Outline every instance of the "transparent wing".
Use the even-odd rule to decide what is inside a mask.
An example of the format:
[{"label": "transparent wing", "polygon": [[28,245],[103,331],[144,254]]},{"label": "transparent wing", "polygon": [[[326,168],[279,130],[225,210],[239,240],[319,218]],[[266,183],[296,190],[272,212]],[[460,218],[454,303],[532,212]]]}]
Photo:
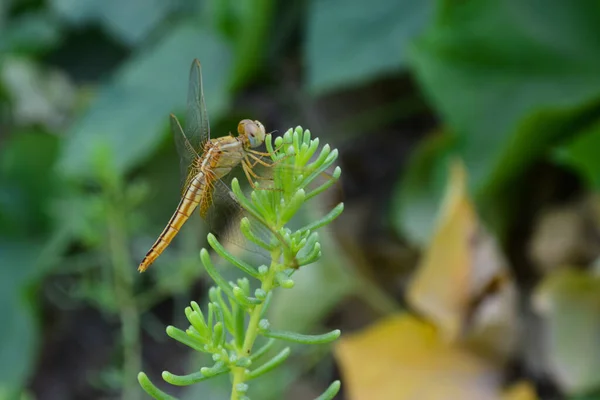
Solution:
[{"label": "transparent wing", "polygon": [[249,251],[255,255],[259,256],[266,262],[269,258],[269,254],[265,249],[250,241],[244,235],[241,230],[241,220],[245,217],[249,219],[252,232],[255,237],[266,243],[270,243],[277,238],[275,233],[245,210],[241,206],[232,196],[231,192],[227,185],[220,180],[215,180],[211,185],[210,204],[207,208],[206,214],[202,216],[207,223],[210,232],[214,234],[224,246],[228,246],[234,252],[238,252]]},{"label": "transparent wing", "polygon": [[241,218],[243,211],[241,207],[230,195],[229,188],[219,180],[212,182],[207,190],[209,193],[203,197],[203,201],[199,208],[199,211],[202,217],[208,224],[210,232],[219,238],[224,238],[228,235],[228,231],[233,227],[232,222]]},{"label": "transparent wing", "polygon": [[191,146],[197,153],[201,153],[203,146],[210,138],[210,130],[209,121],[204,98],[202,79],[201,66],[199,61],[195,59],[192,64],[189,79],[188,95],[186,120],[185,129],[185,133]]},{"label": "transparent wing", "polygon": [[199,155],[188,139],[175,115],[171,114],[170,117],[170,124],[179,157],[180,157],[180,166],[181,188],[182,192],[187,188],[189,181],[196,173],[194,166],[194,160],[199,157]]}]

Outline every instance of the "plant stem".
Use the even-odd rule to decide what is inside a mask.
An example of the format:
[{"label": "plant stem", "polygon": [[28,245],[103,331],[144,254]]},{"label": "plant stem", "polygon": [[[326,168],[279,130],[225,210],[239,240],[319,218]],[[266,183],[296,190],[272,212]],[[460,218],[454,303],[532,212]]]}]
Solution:
[{"label": "plant stem", "polygon": [[141,393],[138,388],[136,376],[141,367],[140,328],[139,314],[133,292],[133,281],[131,271],[132,265],[129,259],[126,232],[123,225],[125,217],[121,211],[118,201],[110,200],[108,211],[108,239],[109,249],[114,276],[114,289],[119,309],[123,351],[123,386],[122,399],[135,400],[140,399]]},{"label": "plant stem", "polygon": [[[264,303],[255,307],[250,313],[250,317],[246,331],[243,346],[241,349],[237,349],[238,358],[250,356],[259,331],[259,326],[264,305]],[[271,265],[261,284],[261,289],[267,294],[273,289],[275,278],[277,272],[277,263],[273,260],[279,260],[281,251],[279,248],[273,251],[271,256],[272,260]],[[231,396],[231,400],[238,400],[239,398],[236,388],[240,384],[245,383],[245,372],[246,368],[242,367],[234,367]]]}]

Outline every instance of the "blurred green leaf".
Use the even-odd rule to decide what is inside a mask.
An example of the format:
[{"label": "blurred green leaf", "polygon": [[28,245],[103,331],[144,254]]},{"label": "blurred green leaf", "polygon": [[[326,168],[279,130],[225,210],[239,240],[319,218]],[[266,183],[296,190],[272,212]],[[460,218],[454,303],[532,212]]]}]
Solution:
[{"label": "blurred green leaf", "polygon": [[0,235],[0,312],[3,318],[3,322],[0,326],[0,390],[15,391],[22,389],[31,371],[37,355],[37,349],[40,333],[37,318],[37,287],[40,280],[60,258],[66,247],[70,243],[71,237],[68,231],[58,228],[52,234],[43,236],[38,239],[29,238],[17,240]]},{"label": "blurred green leaf", "polygon": [[0,154],[0,314],[4,318],[0,328],[0,388],[10,392],[19,390],[24,384],[31,370],[36,354],[39,333],[35,313],[35,287],[40,278],[54,265],[70,240],[68,233],[59,226],[53,226],[49,216],[49,206],[61,188],[59,180],[51,172],[57,158],[59,137],[32,131],[28,132],[14,132],[3,144]]},{"label": "blurred green leaf", "polygon": [[412,54],[415,70],[421,82],[442,115],[460,138],[460,150],[468,167],[473,186],[488,196],[548,148],[558,138],[573,131],[566,125],[600,99],[600,54],[597,50],[600,45],[600,4],[596,1],[567,2],[556,0],[523,2],[518,0],[465,2],[445,0],[440,2],[436,22],[417,43]]},{"label": "blurred green leaf", "polygon": [[36,261],[42,246],[35,242],[17,242],[0,239],[0,312],[4,321],[0,326],[0,387],[15,391],[23,387],[28,376],[31,371],[36,354],[39,336],[38,327],[35,320],[34,309],[26,290],[35,276]]},{"label": "blurred green leaf", "polygon": [[2,39],[0,42],[0,53],[34,52],[47,49],[57,44],[60,38],[60,30],[58,22],[49,13],[43,12],[32,12],[13,18],[5,27],[0,23],[0,36]]},{"label": "blurred green leaf", "polygon": [[75,177],[90,176],[93,151],[102,142],[108,143],[119,173],[127,170],[152,153],[164,135],[168,122],[168,114],[185,108],[187,96],[188,72],[193,58],[197,57],[203,62],[204,92],[210,117],[214,120],[223,110],[228,102],[227,85],[231,63],[227,45],[212,33],[191,24],[177,26],[159,43],[128,62],[115,76],[112,83],[101,90],[97,98],[79,123],[70,131],[64,147],[60,167],[65,174]]},{"label": "blurred green leaf", "polygon": [[50,7],[59,15],[72,24],[80,26],[92,22],[100,23],[105,29],[126,44],[133,45],[141,41],[178,5],[178,1],[144,0],[131,0],[127,1],[111,0],[107,1],[85,0],[50,0]]},{"label": "blurred green leaf", "polygon": [[587,130],[583,131],[573,140],[566,145],[560,148],[556,153],[556,157],[557,161],[570,166],[580,173],[590,186],[596,190],[600,190],[600,157],[597,155],[600,150],[600,121]]},{"label": "blurred green leaf", "polygon": [[596,391],[595,392],[587,394],[572,396],[567,399],[569,400],[600,400],[600,392]]},{"label": "blurred green leaf", "polygon": [[584,394],[600,388],[600,376],[597,372],[600,366],[600,278],[593,276],[587,272],[573,269],[566,270],[562,269],[552,274],[545,279],[536,290],[534,301],[537,310],[544,317],[548,327],[547,351],[555,377],[567,394],[573,395]]},{"label": "blurred green leaf", "polygon": [[3,27],[6,21],[7,17],[8,11],[12,4],[12,0],[6,0],[2,2],[0,2],[0,27]]},{"label": "blurred green leaf", "polygon": [[93,248],[100,245],[104,232],[106,216],[104,200],[101,196],[73,190],[61,194],[60,198],[55,199],[51,205],[53,216],[57,222],[56,223],[69,230],[74,237],[82,244]]},{"label": "blurred green leaf", "polygon": [[438,212],[446,183],[448,179],[448,159],[453,149],[455,137],[447,133],[434,133],[422,142],[412,154],[404,174],[395,191],[393,205],[393,222],[397,230],[416,243],[426,245],[429,241],[433,233]]},{"label": "blurred green leaf", "polygon": [[430,0],[415,1],[401,0],[374,0],[369,3],[359,0],[312,0],[309,9],[307,24],[307,34],[305,54],[307,61],[308,84],[312,91],[321,92],[343,86],[361,83],[384,73],[396,72],[406,64],[406,54],[407,46],[412,39],[423,31],[431,19],[434,2]]},{"label": "blurred green leaf", "polygon": [[33,365],[36,354],[39,335],[35,314],[35,306],[33,292],[38,281],[49,268],[53,266],[69,241],[69,237],[59,228],[54,230],[49,217],[49,206],[55,195],[60,189],[60,183],[51,172],[58,153],[58,136],[32,132],[16,132],[6,140],[0,154],[0,312],[4,320],[0,327],[0,388],[9,392],[18,392],[26,381]]},{"label": "blurred green leaf", "polygon": [[269,28],[273,22],[273,12],[276,2],[273,0],[253,0],[244,2],[234,1],[233,4],[240,4],[236,7],[235,26],[233,37],[235,45],[236,62],[232,80],[232,87],[236,88],[246,83],[260,68],[270,40],[268,36],[269,32]]},{"label": "blurred green leaf", "polygon": [[49,173],[52,169],[57,157],[59,140],[57,136],[31,131],[33,132],[16,133],[3,142],[3,147],[0,151],[0,236],[9,235],[13,237],[29,237],[38,235],[48,228],[48,203],[59,189],[59,183],[55,175]]},{"label": "blurred green leaf", "polygon": [[234,40],[239,29],[239,23],[245,15],[246,9],[252,3],[232,0],[207,0],[204,4],[204,10],[202,10],[208,14],[208,20],[212,21],[217,29],[230,40]]}]

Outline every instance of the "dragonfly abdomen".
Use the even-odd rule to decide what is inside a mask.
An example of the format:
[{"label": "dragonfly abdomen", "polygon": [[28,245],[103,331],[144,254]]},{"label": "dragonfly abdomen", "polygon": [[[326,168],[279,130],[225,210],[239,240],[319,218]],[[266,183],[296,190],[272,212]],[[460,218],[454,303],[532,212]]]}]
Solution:
[{"label": "dragonfly abdomen", "polygon": [[203,193],[205,189],[204,174],[198,173],[190,182],[177,208],[165,228],[140,264],[138,268],[138,272],[144,272],[168,246],[195,209],[201,200]]}]

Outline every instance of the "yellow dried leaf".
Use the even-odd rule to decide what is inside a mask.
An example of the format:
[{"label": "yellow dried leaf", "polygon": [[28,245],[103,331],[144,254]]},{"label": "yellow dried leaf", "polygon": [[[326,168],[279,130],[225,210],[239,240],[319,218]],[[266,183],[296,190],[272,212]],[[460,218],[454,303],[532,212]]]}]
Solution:
[{"label": "yellow dried leaf", "polygon": [[465,167],[457,160],[451,165],[450,178],[444,201],[434,235],[409,287],[407,297],[410,303],[439,327],[444,338],[450,341],[455,341],[470,332],[484,333],[492,343],[487,343],[488,350],[499,351],[504,359],[512,347],[516,310],[516,293],[508,272],[505,259],[500,252],[494,238],[482,227],[467,191],[467,181]]},{"label": "yellow dried leaf", "polygon": [[473,400],[500,400],[502,375],[496,367],[487,361],[457,346],[450,345],[440,339],[435,327],[408,314],[400,314],[388,318],[358,333],[344,335],[336,346],[335,353],[340,365],[348,398],[352,400],[445,400],[450,399]]},{"label": "yellow dried leaf", "polygon": [[530,382],[525,381],[521,381],[514,384],[506,390],[503,396],[502,395],[502,400],[537,400],[539,399],[534,388]]}]

